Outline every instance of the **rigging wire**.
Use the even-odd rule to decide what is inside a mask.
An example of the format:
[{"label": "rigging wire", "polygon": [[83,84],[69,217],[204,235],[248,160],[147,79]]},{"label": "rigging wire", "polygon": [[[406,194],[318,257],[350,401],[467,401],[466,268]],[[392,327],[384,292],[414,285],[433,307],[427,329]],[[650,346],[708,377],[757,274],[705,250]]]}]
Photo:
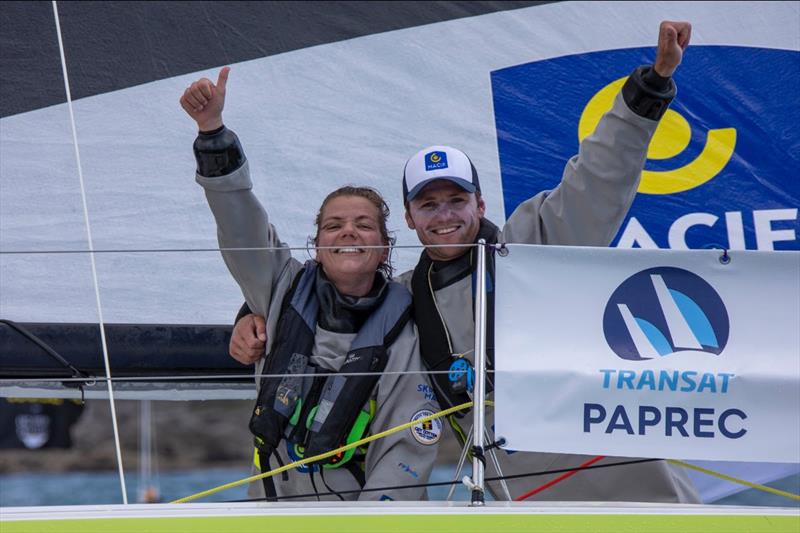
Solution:
[{"label": "rigging wire", "polygon": [[[61,58],[80,184],[89,250],[0,250],[0,255],[89,254],[91,263],[100,327],[106,377],[89,376],[71,365],[56,352],[28,335],[9,320],[0,320],[29,338],[73,373],[73,378],[38,378],[34,377],[0,378],[0,384],[26,382],[61,382],[67,387],[69,382],[87,382],[87,377],[94,381],[103,381],[107,382],[123,498],[123,503],[128,504],[125,486],[112,382],[211,380],[278,378],[284,375],[258,374],[239,374],[151,376],[139,376],[111,377],[94,254],[106,253],[175,253],[241,251],[308,251],[310,247],[284,247],[188,248],[141,249],[94,249],[92,239],[76,130],[56,0],[52,2],[59,43]],[[522,501],[564,480],[582,470],[632,464],[661,459],[650,459],[628,462],[594,465],[606,456],[596,456],[573,469],[505,476],[486,479],[490,481],[563,472],[561,476],[516,498],[516,501]],[[799,495],[751,482],[678,460],[668,458],[667,462],[731,482],[794,500],[800,501]],[[178,503],[244,484],[252,480],[282,472],[291,468],[338,453],[380,437],[374,435],[356,443],[319,456],[287,465],[277,471],[269,472],[226,485],[173,502]],[[474,247],[479,244],[455,245],[384,245],[364,246],[364,248],[417,249],[421,248]],[[341,375],[410,374],[442,374],[450,371],[423,371],[414,372],[346,373]],[[369,489],[363,491],[434,486],[457,484],[461,481]],[[382,432],[387,435],[410,426],[405,425]],[[415,422],[419,423],[446,415],[438,414]],[[340,247],[330,246],[315,249],[336,249]],[[281,498],[286,499],[304,497],[295,495]],[[346,491],[341,494],[362,491]]]},{"label": "rigging wire", "polygon": [[[287,464],[267,472],[255,475],[172,501],[171,503],[184,503],[265,478],[270,477],[306,464],[313,463],[401,431],[473,406],[473,402],[467,402],[423,418],[397,426],[328,452]],[[595,464],[606,456],[597,456],[573,468],[544,471],[493,477],[484,481],[509,480],[542,475],[563,474],[519,497],[514,501],[521,501],[535,494],[543,491],[581,471],[638,464],[663,460],[658,458],[648,459],[640,459],[604,464]],[[668,463],[698,471],[758,490],[795,500],[800,502],[800,495],[795,494],[759,484],[754,483],[677,460],[667,459]],[[339,494],[358,492],[451,485],[462,482],[454,481],[378,488],[339,492]],[[308,496],[327,495],[324,493],[306,495],[296,495],[278,498],[283,499],[298,498]],[[493,406],[494,402],[486,400],[487,405]]]},{"label": "rigging wire", "polygon": [[[582,470],[628,465],[644,462],[655,461],[661,459],[650,459],[595,465],[604,456],[597,456],[573,469],[565,469],[495,477],[485,480],[490,481],[502,480],[541,475],[563,473],[566,474],[541,486],[517,498],[517,501],[521,501],[556,484]],[[210,380],[217,379],[250,379],[254,377],[263,378],[282,378],[284,375],[262,374],[215,374],[211,375],[185,376],[176,375],[170,376],[158,376],[90,377],[93,381],[115,381],[119,382],[132,381]],[[737,484],[797,501],[800,501],[800,495],[795,494],[745,480],[678,460],[668,459],[669,463],[690,469]],[[0,379],[0,387],[5,383],[36,382],[79,382],[87,385],[87,378],[10,378]],[[460,481],[447,482],[366,489],[366,491],[440,486],[445,485],[458,485]],[[432,374],[445,373],[449,371],[410,371],[383,372],[387,374]],[[57,360],[78,374],[83,372],[71,365],[53,350]],[[280,499],[299,498],[304,495],[292,495]],[[394,428],[383,433],[390,434],[401,429]],[[344,375],[363,375],[363,373],[345,373]],[[0,322],[11,326],[10,321],[0,320]],[[360,491],[345,491],[340,494],[346,494]],[[335,453],[346,450],[339,448]],[[487,404],[494,404],[487,400]],[[47,345],[43,342],[45,350]],[[61,383],[68,387],[67,383]],[[377,373],[366,373],[372,375]]]},{"label": "rigging wire", "polygon": [[[222,247],[200,248],[159,248],[149,249],[145,248],[121,249],[58,250],[0,250],[0,255],[31,255],[54,254],[100,254],[104,253],[113,254],[136,253],[174,253],[213,252],[232,251],[236,252],[263,251],[307,251],[311,249],[319,250],[338,249],[342,246],[304,246],[300,247],[284,246],[268,246],[266,247]],[[448,248],[470,248],[478,246],[477,244],[449,244],[427,245],[398,245],[365,245],[359,247],[366,249],[407,249]]]},{"label": "rigging wire", "polygon": [[[486,481],[495,481],[561,473],[566,474],[517,498],[517,501],[521,501],[556,484],[582,470],[620,466],[656,461],[662,459],[646,459],[595,465],[604,456],[597,456],[573,469],[563,469],[487,478]],[[242,379],[261,378],[282,378],[284,375],[262,374],[214,374],[212,375],[184,376],[177,375],[169,376],[133,376],[104,378],[92,376],[94,381],[159,381],[182,380]],[[800,501],[800,495],[795,494],[752,482],[674,459],[666,459],[669,463],[751,488],[797,501]],[[86,378],[9,378],[0,380],[0,386],[6,383],[33,382],[86,382]],[[457,485],[462,481],[455,480],[451,482],[445,482],[364,489],[363,491],[395,490],[411,488]],[[383,372],[387,374],[432,374],[445,373],[449,371],[410,371]],[[284,499],[301,498],[309,495],[292,495],[279,498]],[[341,494],[361,492],[361,490],[339,492]],[[68,367],[79,373],[83,373],[67,363]],[[383,433],[398,431],[402,429],[393,428]],[[341,448],[333,452],[338,453],[345,450]],[[349,376],[360,373],[344,373]],[[487,400],[490,406],[493,402]],[[252,500],[236,500],[240,501],[254,501]],[[9,321],[0,321],[8,324]]]},{"label": "rigging wire", "polygon": [[[196,375],[183,375],[177,374],[162,376],[151,376],[147,375],[135,376],[116,376],[108,378],[100,376],[74,377],[70,378],[48,377],[29,377],[25,376],[0,378],[0,387],[4,384],[37,383],[86,382],[87,380],[101,382],[109,380],[113,382],[158,382],[191,381],[238,380],[251,380],[264,378],[269,379],[282,379],[285,374],[268,374],[252,373],[250,374],[218,374]],[[370,376],[393,375],[421,375],[448,374],[449,370],[438,371],[434,370],[416,370],[410,371],[362,372],[344,372],[336,374],[343,376]],[[315,377],[315,374],[292,374],[297,377]]]},{"label": "rigging wire", "polygon": [[88,246],[88,252],[90,260],[99,323],[106,375],[110,379],[107,383],[118,467],[123,503],[127,505],[128,501],[124,475],[118,425],[112,386],[108,350],[105,333],[96,264],[87,202],[75,120],[63,42],[58,11],[57,1],[53,0],[52,4],[56,28],[63,75],[77,167]]},{"label": "rigging wire", "polygon": [[550,488],[551,487],[561,482],[601,460],[606,457],[602,455],[598,455],[586,461],[577,467],[546,483],[521,495],[514,499],[514,501],[523,501],[532,496]]},{"label": "rigging wire", "polygon": [[800,495],[777,489],[767,486],[751,482],[712,470],[688,463],[683,461],[672,459],[667,459],[668,463],[674,464],[685,468],[690,469],[721,479],[746,486],[751,488],[781,496],[796,501],[800,501]]},{"label": "rigging wire", "polygon": [[[464,483],[460,480],[456,479],[451,481],[435,482],[379,487],[341,491],[337,493],[342,495],[355,494],[365,492],[378,492],[388,490],[398,490],[447,486],[456,486]],[[558,474],[573,471],[570,469],[556,469],[554,470],[548,470],[501,476],[487,477],[484,481],[489,482],[518,479],[541,476]],[[584,468],[584,470],[589,470],[632,465],[658,461],[662,459],[653,458],[655,459],[639,459],[596,465],[592,465]],[[278,496],[277,500],[287,500],[303,498],[316,497],[317,493],[307,493],[305,494]],[[264,501],[264,498],[250,498],[252,499],[234,500],[229,500],[225,503],[254,502]],[[321,492],[318,496],[325,496],[334,495],[333,492]]]},{"label": "rigging wire", "polygon": [[[66,386],[70,386],[68,382],[77,382],[81,385],[92,385],[86,380],[112,382],[137,381],[202,380],[225,379],[282,378],[284,375],[262,374],[224,374],[183,376],[179,375],[165,376],[129,376],[112,378],[109,374],[106,378],[89,376],[72,365],[48,345],[10,320],[0,320],[0,322],[13,328],[46,351],[51,357],[73,372],[73,376],[85,376],[69,378],[10,378],[0,379],[0,384],[26,382],[59,382]],[[605,456],[596,456],[575,468],[497,477],[487,479],[487,481],[504,480],[530,476],[563,473],[563,475],[518,497],[515,501],[522,501],[553,486],[582,470],[615,466],[622,466],[642,462],[655,461],[661,459],[649,459],[601,465],[593,465]],[[693,470],[737,484],[797,501],[800,501],[800,495],[751,482],[678,460],[668,459],[669,463]],[[447,485],[454,486],[461,482],[457,481],[366,489],[364,491],[412,488]],[[346,373],[342,375],[415,374],[433,374],[446,373],[450,371],[401,371],[377,373]],[[300,498],[304,495],[292,495],[280,499]],[[383,433],[387,435],[401,429],[393,428]],[[339,494],[346,494],[359,491],[346,491]],[[346,448],[342,448],[333,452],[338,453]],[[490,400],[487,404],[494,404]]]},{"label": "rigging wire", "polygon": [[50,346],[26,328],[13,321],[4,319],[0,319],[0,323],[4,324],[13,329],[25,338],[43,350],[49,356],[71,372],[73,377],[60,381],[77,382],[77,385],[71,385],[80,387],[83,384],[93,384],[94,380],[91,376],[75,367]]}]

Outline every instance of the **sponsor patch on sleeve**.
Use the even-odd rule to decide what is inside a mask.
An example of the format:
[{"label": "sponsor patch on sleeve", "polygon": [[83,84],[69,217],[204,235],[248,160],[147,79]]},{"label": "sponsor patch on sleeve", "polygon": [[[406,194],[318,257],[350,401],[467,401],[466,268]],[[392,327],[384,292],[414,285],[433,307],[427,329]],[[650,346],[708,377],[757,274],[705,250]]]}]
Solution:
[{"label": "sponsor patch on sleeve", "polygon": [[[442,428],[442,423],[440,419],[434,419],[417,424],[411,427],[410,430],[413,436],[420,444],[427,445],[432,445],[438,442],[441,436]],[[412,422],[434,415],[433,411],[427,409],[423,409],[418,411],[411,417]]]}]

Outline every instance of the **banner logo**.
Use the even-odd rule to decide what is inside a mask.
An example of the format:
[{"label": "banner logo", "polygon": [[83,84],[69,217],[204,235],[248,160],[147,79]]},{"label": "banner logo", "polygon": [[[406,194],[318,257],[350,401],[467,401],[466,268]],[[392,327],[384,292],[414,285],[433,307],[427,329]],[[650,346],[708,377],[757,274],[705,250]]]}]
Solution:
[{"label": "banner logo", "polygon": [[[800,51],[750,47],[692,45],[674,76],[679,92],[662,118],[644,155],[645,161],[636,196],[611,245],[622,248],[673,249],[800,250],[800,190],[793,169],[800,168],[800,110],[797,93],[789,95],[784,88],[800,86]],[[570,55],[515,65],[491,72],[492,95],[506,219],[527,199],[559,186],[566,164],[579,150],[579,143],[592,134],[614,102],[629,73],[639,65],[653,63],[654,48],[631,48]],[[622,148],[627,141],[642,135],[632,120],[613,121],[612,134],[598,137],[595,154],[586,161],[606,161],[594,169],[617,177],[619,158],[634,156]],[[614,190],[613,194],[631,194],[633,190]],[[632,175],[625,178],[632,189]]]},{"label": "banner logo", "polygon": [[429,171],[441,169],[448,168],[447,156],[445,152],[434,151],[425,155],[425,165],[426,171]]},{"label": "banner logo", "polygon": [[[736,128],[731,128],[709,129],[703,150],[691,161],[675,169],[661,171],[643,170],[638,192],[648,194],[672,194],[689,190],[704,184],[720,173],[730,160],[736,144]],[[689,123],[684,116],[673,109],[669,109],[662,118],[651,141],[647,154],[648,160],[667,160],[679,156],[690,144],[692,133]],[[578,128],[578,136],[579,142],[594,132],[602,116],[612,108],[614,99],[628,78],[623,77],[608,84],[593,96],[582,112]]]},{"label": "banner logo", "polygon": [[622,359],[640,361],[671,355],[680,352],[692,352],[720,354],[728,341],[730,324],[727,311],[719,295],[710,284],[692,272],[674,267],[658,267],[642,271],[626,279],[612,294],[606,306],[603,319],[604,334],[610,348]]}]

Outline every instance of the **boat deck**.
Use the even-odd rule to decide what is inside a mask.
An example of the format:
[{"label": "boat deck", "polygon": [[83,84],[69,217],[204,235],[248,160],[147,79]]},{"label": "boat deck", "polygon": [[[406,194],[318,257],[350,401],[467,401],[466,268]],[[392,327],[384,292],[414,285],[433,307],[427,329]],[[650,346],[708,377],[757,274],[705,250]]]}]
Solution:
[{"label": "boat deck", "polygon": [[676,504],[557,502],[488,502],[482,507],[471,507],[463,502],[393,502],[319,503],[315,502],[263,503],[210,503],[110,505],[0,508],[0,522],[3,533],[45,532],[56,531],[66,533],[117,532],[156,533],[177,532],[206,533],[226,531],[241,533],[272,531],[369,532],[410,531],[507,532],[536,531],[605,532],[614,533],[644,531],[651,533],[699,531],[742,532],[800,532],[800,510],[795,508],[774,508]]}]

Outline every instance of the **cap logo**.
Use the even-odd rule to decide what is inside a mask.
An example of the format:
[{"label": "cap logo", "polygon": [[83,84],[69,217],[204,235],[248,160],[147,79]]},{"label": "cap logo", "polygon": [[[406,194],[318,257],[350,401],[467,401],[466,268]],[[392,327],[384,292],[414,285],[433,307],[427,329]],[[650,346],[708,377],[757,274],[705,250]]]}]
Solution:
[{"label": "cap logo", "polygon": [[429,153],[425,155],[425,167],[426,171],[429,171],[441,169],[448,168],[447,157],[447,153],[439,151],[435,151]]}]

